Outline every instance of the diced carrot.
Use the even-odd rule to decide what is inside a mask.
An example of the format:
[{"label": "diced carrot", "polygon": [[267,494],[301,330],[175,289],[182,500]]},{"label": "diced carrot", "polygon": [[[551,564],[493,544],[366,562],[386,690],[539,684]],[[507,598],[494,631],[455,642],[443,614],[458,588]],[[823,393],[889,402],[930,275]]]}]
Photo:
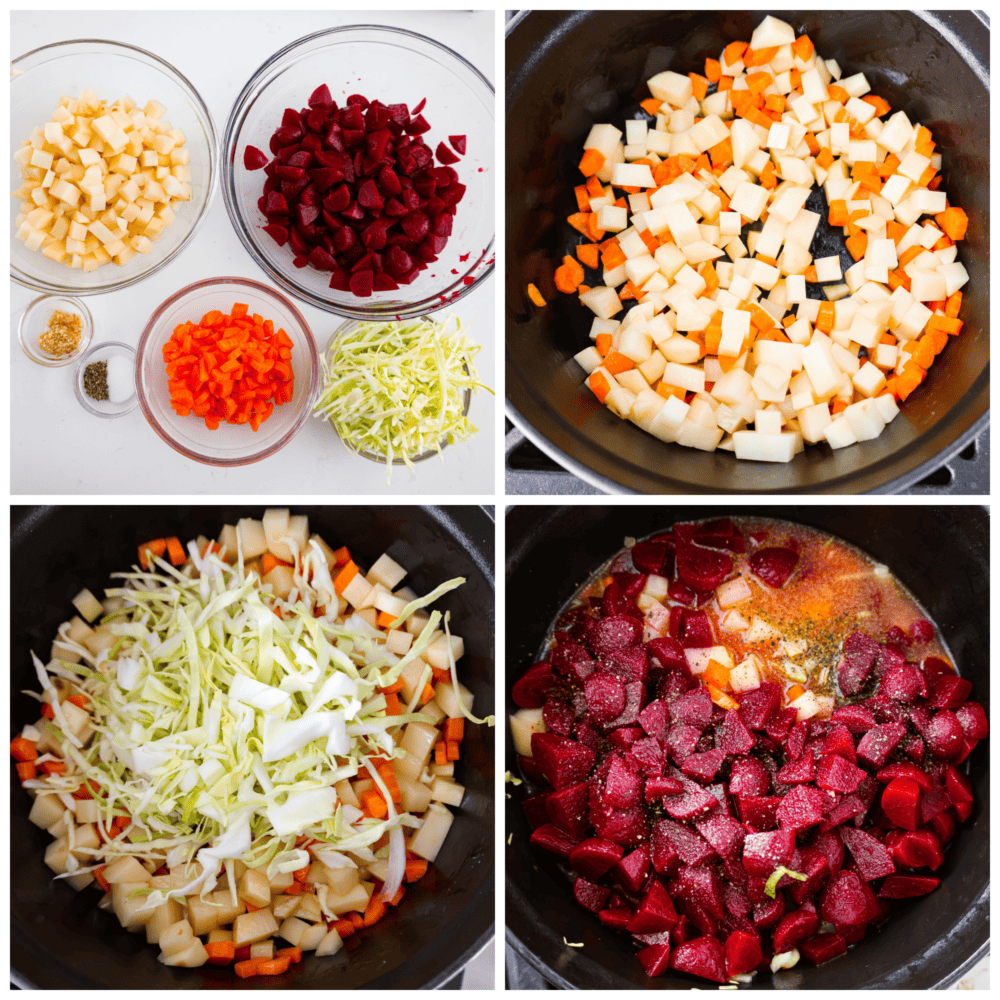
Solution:
[{"label": "diced carrot", "polygon": [[710,148],[708,152],[713,166],[727,166],[733,162],[732,140],[728,138],[718,143]]},{"label": "diced carrot", "polygon": [[359,794],[359,798],[363,811],[370,816],[379,819],[384,818],[388,813],[387,805],[384,799],[376,789],[367,789]]},{"label": "diced carrot", "polygon": [[816,156],[820,153],[821,148],[814,134],[815,133],[807,132],[805,138],[806,143],[811,155]]},{"label": "diced carrot", "polygon": [[706,685],[712,701],[717,705],[727,710],[734,710],[739,708],[739,703],[719,689],[711,685]]},{"label": "diced carrot", "polygon": [[961,308],[962,300],[962,291],[957,291],[947,298],[945,311],[945,315],[950,318],[956,318]]},{"label": "diced carrot", "polygon": [[720,282],[716,271],[714,265],[711,261],[707,261],[698,272],[706,282],[706,290],[705,294],[712,295],[719,286]]},{"label": "diced carrot", "polygon": [[872,94],[868,94],[861,98],[861,100],[875,107],[875,116],[880,118],[889,113],[891,108],[887,101],[881,97]]},{"label": "diced carrot", "polygon": [[395,893],[390,899],[386,901],[388,905],[394,906],[398,906],[406,893],[405,887],[402,883]]},{"label": "diced carrot", "polygon": [[710,323],[706,328],[704,332],[704,341],[707,354],[717,355],[721,342],[722,332],[721,325],[716,323]]},{"label": "diced carrot", "polygon": [[43,702],[41,710],[41,715],[45,718],[51,720],[55,719],[54,711],[51,704],[47,702]]},{"label": "diced carrot", "polygon": [[353,925],[356,929],[360,929],[365,926],[363,916],[360,912],[352,912],[349,916]]},{"label": "diced carrot", "polygon": [[594,244],[578,244],[575,249],[577,256],[581,263],[590,268],[595,269],[599,267],[600,255],[599,247]]},{"label": "diced carrot", "polygon": [[906,249],[898,258],[899,267],[904,267],[912,261],[916,257],[925,251],[919,244],[914,244]]},{"label": "diced carrot", "polygon": [[760,175],[760,184],[765,188],[771,190],[777,187],[777,180],[775,168],[773,161],[768,160]]},{"label": "diced carrot", "polygon": [[619,292],[619,297],[621,301],[638,300],[640,292],[629,278],[625,283]]},{"label": "diced carrot", "polygon": [[721,76],[721,66],[718,60],[711,58],[706,58],[705,63],[704,75],[711,83],[718,83]]},{"label": "diced carrot", "polygon": [[425,859],[415,858],[406,860],[404,871],[404,879],[406,883],[411,883],[420,880],[426,873],[428,869],[428,863]]},{"label": "diced carrot", "polygon": [[460,756],[460,746],[458,742],[454,741],[446,741],[446,755],[448,763],[458,760]]},{"label": "diced carrot", "polygon": [[968,222],[967,214],[962,208],[951,206],[934,217],[940,227],[952,241],[958,241],[964,239],[967,230]]},{"label": "diced carrot", "polygon": [[301,948],[289,946],[275,951],[274,958],[277,959],[287,958],[291,964],[301,963],[303,954]]},{"label": "diced carrot", "polygon": [[619,352],[612,350],[605,359],[603,367],[612,375],[617,375],[634,368],[634,362]]},{"label": "diced carrot", "polygon": [[[780,114],[784,112],[786,103],[784,96],[779,94],[770,94],[765,99],[765,108],[770,111],[774,111]],[[806,133],[807,137],[812,135],[812,133]]]},{"label": "diced carrot", "polygon": [[932,316],[928,321],[925,328],[928,332],[936,330],[940,330],[947,335],[956,336],[960,333],[963,326],[963,322],[957,318],[946,316],[936,315]]},{"label": "diced carrot", "polygon": [[290,961],[289,957],[281,958],[276,957],[272,959],[257,959],[257,974],[267,976],[280,975],[285,973],[289,969]]},{"label": "diced carrot", "polygon": [[850,96],[846,90],[838,85],[834,84],[831,84],[827,86],[829,98],[842,104],[846,103]]},{"label": "diced carrot", "polygon": [[[599,178],[594,176],[588,178],[585,186],[590,198],[600,198],[605,196],[605,190]],[[587,211],[590,212],[589,201]]]},{"label": "diced carrot", "polygon": [[727,75],[721,75],[721,67],[720,70],[720,78],[717,85],[718,92],[728,92],[733,91],[734,78]]},{"label": "diced carrot", "polygon": [[464,737],[464,717],[450,718],[446,720],[444,728],[445,740],[450,741],[461,742]]},{"label": "diced carrot", "polygon": [[527,286],[527,292],[530,299],[534,304],[540,308],[543,308],[547,303],[536,286],[532,283]]},{"label": "diced carrot", "polygon": [[335,564],[337,567],[341,567],[352,561],[351,560],[351,556],[348,548],[345,546],[334,551]]},{"label": "diced carrot", "polygon": [[280,560],[270,552],[266,552],[261,557],[261,562],[262,576],[272,571],[276,566],[281,565],[292,567],[291,563]]},{"label": "diced carrot", "polygon": [[328,924],[328,929],[336,930],[342,939],[354,934],[356,929],[353,923],[350,919],[342,918]]},{"label": "diced carrot", "polygon": [[756,50],[748,48],[743,54],[744,64],[748,69],[768,63],[778,54],[778,47],[769,47]]},{"label": "diced carrot", "polygon": [[142,569],[149,569],[149,564],[146,558],[146,553],[148,549],[156,557],[162,557],[166,551],[167,543],[165,539],[161,538],[147,542],[138,547],[139,557],[139,562]]},{"label": "diced carrot", "polygon": [[793,91],[802,92],[801,75],[801,71],[793,67],[790,71],[790,79]]},{"label": "diced carrot", "polygon": [[894,291],[898,287],[902,287],[909,292],[910,286],[910,281],[909,276],[900,268],[889,272],[889,288]]},{"label": "diced carrot", "polygon": [[893,220],[889,220],[886,224],[886,237],[892,239],[897,245],[904,236],[907,228],[900,223]]},{"label": "diced carrot", "polygon": [[662,101],[652,98],[648,98],[639,103],[640,105],[647,114],[654,116],[658,113],[662,105]]},{"label": "diced carrot", "polygon": [[22,782],[33,779],[37,776],[37,767],[32,761],[26,761],[15,764],[19,781]]},{"label": "diced carrot", "polygon": [[434,698],[434,689],[430,684],[426,684],[420,697],[419,701],[421,705],[426,704]]},{"label": "diced carrot", "polygon": [[868,238],[867,234],[862,231],[855,235],[851,236],[845,241],[845,245],[855,261],[859,261],[865,254],[867,248]]},{"label": "diced carrot", "polygon": [[574,188],[574,192],[577,202],[579,212],[590,212],[590,195],[586,185],[579,185]]},{"label": "diced carrot", "polygon": [[261,908],[249,902],[245,903],[248,912],[255,912]]},{"label": "diced carrot", "polygon": [[293,872],[293,878],[295,882],[303,883],[307,881],[310,869],[310,865],[308,864]]},{"label": "diced carrot", "polygon": [[835,310],[834,303],[830,301],[822,301],[819,306],[817,316],[815,323],[815,328],[824,333],[829,333],[833,330],[835,319]]},{"label": "diced carrot", "polygon": [[607,356],[612,347],[614,337],[610,334],[603,333],[596,336],[595,341],[596,349],[602,358]]},{"label": "diced carrot", "polygon": [[611,386],[606,377],[600,371],[595,371],[590,374],[588,380],[589,386],[602,405],[611,390]]},{"label": "diced carrot", "polygon": [[354,562],[350,561],[343,567],[334,580],[334,585],[337,595],[342,594],[345,589],[359,572],[358,568]]},{"label": "diced carrot", "polygon": [[730,670],[724,665],[715,660],[710,659],[706,668],[702,675],[702,682],[708,685],[711,685],[721,690],[729,686],[730,682]]},{"label": "diced carrot", "polygon": [[369,900],[364,916],[364,925],[368,927],[372,926],[386,914],[387,910],[386,905],[381,899],[377,893],[373,893]]},{"label": "diced carrot", "polygon": [[786,702],[789,703],[793,701],[805,693],[805,688],[798,684],[794,684],[786,691]]},{"label": "diced carrot", "polygon": [[208,963],[215,965],[227,965],[234,961],[235,955],[235,944],[231,941],[222,941],[220,942],[209,942],[204,946],[208,956]]},{"label": "diced carrot", "polygon": [[675,396],[683,401],[685,396],[685,391],[678,387],[661,382],[657,385],[656,392],[664,398],[669,398]]},{"label": "diced carrot", "polygon": [[[567,222],[575,229],[583,235],[589,236],[589,218],[596,213],[590,212],[578,212],[567,216]],[[533,286],[529,286],[529,294],[530,290]]]},{"label": "diced carrot", "polygon": [[583,268],[575,257],[567,255],[563,257],[563,266],[567,268],[571,276],[574,286],[578,286],[584,279],[585,274]]},{"label": "diced carrot", "polygon": [[441,739],[434,747],[435,764],[439,766],[443,766],[448,763],[447,752],[447,746],[445,741]]},{"label": "diced carrot", "polygon": [[13,758],[19,762],[28,762],[36,760],[39,755],[36,743],[23,737],[19,736],[13,739],[10,744],[10,751]]},{"label": "diced carrot", "polygon": [[385,695],[386,703],[386,715],[399,715],[403,713],[398,697],[395,693],[389,693]]},{"label": "diced carrot", "polygon": [[802,34],[791,44],[792,52],[803,61],[807,61],[814,51],[814,45],[808,35]]},{"label": "diced carrot", "polygon": [[245,961],[237,962],[234,967],[235,974],[241,978],[248,978],[258,974],[258,970],[259,960],[255,959],[249,959]]},{"label": "diced carrot", "polygon": [[61,775],[66,772],[66,765],[64,761],[58,760],[49,760],[37,765],[45,774],[50,775],[54,774]]},{"label": "diced carrot", "polygon": [[805,269],[804,276],[807,283],[818,283],[818,279],[816,269],[814,265],[810,265]]},{"label": "diced carrot", "polygon": [[723,53],[723,57],[727,66],[731,66],[740,60],[747,48],[747,42],[735,41],[728,44],[725,48]]},{"label": "diced carrot", "polygon": [[88,699],[86,695],[81,694],[77,694],[64,699],[68,702],[82,709],[88,709]]},{"label": "diced carrot", "polygon": [[387,612],[379,611],[377,618],[377,625],[379,628],[386,629],[390,627],[392,623],[396,620],[396,616]]},{"label": "diced carrot", "polygon": [[594,149],[586,149],[578,167],[585,177],[589,177],[597,174],[602,168],[605,162],[605,155],[598,150]]},{"label": "diced carrot", "polygon": [[748,90],[756,96],[762,93],[774,80],[768,72],[749,73],[745,78]]},{"label": "diced carrot", "polygon": [[591,212],[587,217],[587,234],[592,241],[599,242],[604,238],[605,232],[599,228],[597,222],[599,214]]},{"label": "diced carrot", "polygon": [[692,84],[693,96],[699,101],[704,100],[710,82],[708,78],[694,73],[689,73],[688,76]]},{"label": "diced carrot", "polygon": [[579,283],[573,280],[573,272],[565,264],[556,268],[554,275],[554,283],[557,289],[565,294],[575,294]]},{"label": "diced carrot", "polygon": [[914,361],[923,368],[926,369],[932,365],[935,359],[935,354],[933,340],[925,334],[917,342],[917,349],[912,356]]},{"label": "diced carrot", "polygon": [[618,245],[615,244],[610,246],[602,253],[601,260],[603,267],[609,270],[613,270],[627,261],[627,257]]},{"label": "diced carrot", "polygon": [[172,565],[177,566],[183,565],[187,558],[186,553],[179,539],[175,536],[166,539],[166,547],[168,556]]}]

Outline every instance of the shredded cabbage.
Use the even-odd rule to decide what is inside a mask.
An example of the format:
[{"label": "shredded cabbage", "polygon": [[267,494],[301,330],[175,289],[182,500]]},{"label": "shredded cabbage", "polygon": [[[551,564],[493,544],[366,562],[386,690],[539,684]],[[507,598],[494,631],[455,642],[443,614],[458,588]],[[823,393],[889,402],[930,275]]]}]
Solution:
[{"label": "shredded cabbage", "polygon": [[[328,419],[348,448],[384,458],[390,481],[393,460],[398,457],[412,470],[414,457],[430,451],[441,453],[442,446],[464,440],[477,430],[465,414],[467,393],[489,388],[479,381],[473,360],[480,348],[460,331],[460,321],[451,315],[443,323],[428,318],[400,321],[361,323],[337,339],[322,357],[323,385],[314,409],[317,415]],[[448,327],[454,318],[454,331]]]},{"label": "shredded cabbage", "polygon": [[[336,621],[336,600],[329,616],[313,617],[320,598],[330,599],[332,588],[322,550],[310,545],[293,571],[297,601],[281,600],[244,573],[242,557],[231,567],[214,553],[183,573],[156,557],[146,572],[117,573],[126,585],[105,591],[123,605],[104,620],[120,642],[114,658],[75,646],[85,663],[35,663],[41,686],[52,695],[57,725],[46,723],[74,765],[66,775],[47,777],[46,790],[73,792],[84,778],[94,782],[102,813],[98,826],[112,843],[112,852],[159,860],[173,867],[198,860],[188,884],[169,893],[172,897],[213,890],[223,863],[234,858],[269,872],[298,870],[307,856],[295,846],[299,835],[317,841],[316,854],[338,868],[350,863],[341,852],[362,855],[388,832],[391,876],[385,887],[391,897],[398,887],[405,861],[402,828],[419,825],[419,817],[396,811],[385,788],[390,817],[380,822],[338,803],[333,784],[354,776],[369,757],[399,756],[389,731],[420,716],[410,713],[387,717],[385,697],[377,689],[392,685],[405,665],[426,649],[441,617],[437,611],[403,658],[390,653],[361,618]],[[69,676],[91,701],[93,737],[89,745],[75,735],[62,714],[49,674]],[[116,816],[129,817],[132,825],[112,839],[108,829]],[[413,604],[421,607],[462,582],[456,579]],[[148,894],[143,908],[158,906],[167,896],[158,890]]]},{"label": "shredded cabbage", "polygon": [[783,866],[778,866],[768,879],[765,885],[765,892],[771,899],[776,898],[777,887],[782,877],[786,875],[792,878],[803,882],[807,880],[807,875],[793,871]]}]

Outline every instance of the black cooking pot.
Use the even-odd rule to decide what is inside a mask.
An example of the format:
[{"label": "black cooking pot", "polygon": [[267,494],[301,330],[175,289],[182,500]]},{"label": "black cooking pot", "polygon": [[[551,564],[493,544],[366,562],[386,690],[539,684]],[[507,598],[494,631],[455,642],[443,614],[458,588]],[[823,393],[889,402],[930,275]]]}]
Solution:
[{"label": "black cooking pot", "polygon": [[[910,486],[962,449],[988,423],[989,253],[989,30],[973,12],[847,11],[771,12],[811,37],[822,56],[838,60],[845,76],[864,71],[874,92],[931,129],[944,157],[944,180],[950,199],[968,212],[970,224],[958,254],[970,274],[962,309],[963,331],[934,364],[925,383],[878,439],[833,452],[827,444],[811,447],[788,464],[738,462],[730,452],[705,453],[663,442],[615,416],[590,393],[573,355],[588,345],[592,314],[573,297],[557,293],[552,282],[554,269],[579,240],[564,219],[577,209],[573,189],[583,142],[592,124],[632,118],[648,92],[644,81],[663,69],[703,73],[705,56],[716,56],[729,41],[748,38],[766,11],[524,11],[508,25],[506,45],[506,387],[508,416],[531,441],[568,470],[605,491],[662,494],[735,493],[892,493]],[[823,215],[814,245],[821,256],[840,252],[845,268],[853,263],[838,232],[828,232],[824,195],[815,190],[807,207]],[[529,281],[538,285],[549,304],[538,310],[525,293]],[[809,285],[811,296],[821,297],[820,285]]]},{"label": "black cooking pot", "polygon": [[[755,507],[521,507],[515,508],[506,519],[507,557],[506,593],[508,685],[507,712],[516,711],[508,691],[514,679],[539,657],[546,633],[555,615],[595,570],[622,547],[624,536],[643,537],[679,521],[735,515],[772,517],[808,525],[848,541],[890,567],[937,623],[961,674],[974,682],[974,698],[989,709],[989,515],[980,507]],[[987,953],[989,940],[989,750],[984,740],[969,757],[969,774],[975,789],[975,809],[946,850],[939,889],[927,897],[895,904],[887,922],[836,960],[816,968],[803,961],[792,970],[754,978],[756,989],[931,989],[948,987]],[[514,836],[506,852],[506,941],[552,983],[566,989],[687,989],[707,982],[675,971],[653,980],[645,976],[630,939],[605,927],[572,900],[571,881],[559,868],[553,855],[528,846],[530,831],[521,808],[522,785],[507,802],[507,831]],[[515,757],[508,733],[505,767],[517,774]],[[565,941],[584,944],[582,948],[567,947]]]},{"label": "black cooking pot", "polygon": [[[76,894],[43,864],[43,851],[52,838],[27,820],[30,801],[14,780],[11,786],[11,981],[26,989],[287,989],[436,988],[449,981],[492,936],[494,916],[494,732],[484,727],[467,727],[458,779],[468,789],[439,857],[419,885],[411,886],[399,908],[393,908],[352,953],[321,959],[309,954],[283,976],[236,979],[230,967],[172,968],[160,964],[144,936],[123,931],[114,915],[95,908],[101,894],[92,887]],[[176,534],[183,542],[200,534],[215,538],[223,525],[245,516],[260,517],[264,508],[240,506],[13,507],[11,570],[17,584],[11,612],[12,733],[38,718],[38,704],[17,692],[38,687],[29,649],[46,661],[56,627],[72,613],[71,598],[84,586],[102,595],[110,573],[133,565],[139,542]],[[463,507],[296,507],[293,512],[309,515],[310,527],[333,546],[348,545],[359,561],[369,565],[385,550],[409,571],[407,583],[422,594],[453,576],[464,576],[468,583],[438,600],[434,607],[451,611],[451,627],[466,640],[461,679],[475,695],[475,711],[492,714],[494,701],[494,526],[491,508]]]}]

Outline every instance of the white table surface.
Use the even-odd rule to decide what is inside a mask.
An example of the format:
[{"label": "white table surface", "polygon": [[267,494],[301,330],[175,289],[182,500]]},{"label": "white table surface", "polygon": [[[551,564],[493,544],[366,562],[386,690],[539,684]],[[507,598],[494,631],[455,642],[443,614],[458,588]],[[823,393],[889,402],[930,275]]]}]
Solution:
[{"label": "white table surface", "polygon": [[[11,282],[11,493],[18,495],[64,494],[123,495],[201,494],[368,495],[403,494],[492,496],[495,476],[496,407],[494,397],[483,391],[473,397],[469,418],[481,429],[470,440],[444,450],[444,460],[430,459],[411,471],[397,466],[387,487],[385,468],[354,455],[341,444],[325,421],[311,418],[291,443],[263,463],[223,470],[194,462],[169,448],[149,427],[139,408],[118,420],[102,420],[83,412],[73,393],[73,365],[48,370],[30,361],[17,345],[16,328],[22,311],[38,294]],[[423,33],[459,52],[494,83],[494,12],[198,12],[197,31],[191,31],[191,14],[120,11],[100,16],[108,22],[100,35],[149,48],[190,78],[208,106],[221,136],[233,102],[256,68],[282,46],[321,28],[357,23],[388,24]],[[210,276],[238,274],[271,284],[237,239],[218,189],[203,226],[178,258],[160,272],[119,292],[85,297],[95,323],[94,341],[115,340],[136,345],[147,318],[166,297],[185,285]],[[15,56],[46,43],[95,35],[94,14],[67,10],[58,14],[15,12],[11,15],[11,53]],[[495,275],[454,307],[469,335],[483,346],[476,362],[482,382],[496,389]],[[293,299],[308,321],[320,350],[342,319]],[[238,58],[218,59],[220,37]]]}]

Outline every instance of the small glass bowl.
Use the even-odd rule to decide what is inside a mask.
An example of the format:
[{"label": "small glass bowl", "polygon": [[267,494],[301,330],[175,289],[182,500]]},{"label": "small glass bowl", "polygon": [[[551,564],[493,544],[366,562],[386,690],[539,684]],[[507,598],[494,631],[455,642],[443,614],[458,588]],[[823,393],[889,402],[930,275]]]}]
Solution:
[{"label": "small glass bowl", "polygon": [[[77,360],[89,347],[93,334],[93,319],[85,304],[80,299],[64,296],[42,295],[33,301],[22,314],[18,328],[18,337],[21,348],[30,359],[43,366],[52,368],[65,366]],[[50,318],[56,310],[78,315],[82,321],[79,346],[71,353],[57,357],[46,353],[39,347],[39,337],[46,331]]]},{"label": "small glass bowl", "polygon": [[[453,305],[491,275],[494,269],[495,191],[494,151],[495,97],[493,87],[475,67],[450,48],[417,33],[389,26],[353,25],[323,30],[295,41],[274,54],[253,75],[232,107],[222,142],[223,198],[234,229],[250,255],[275,283],[304,302],[334,314],[361,319],[412,318]],[[249,144],[265,152],[286,108],[301,109],[318,85],[325,82],[341,107],[349,95],[358,93],[386,104],[405,102],[411,107],[426,97],[425,117],[432,129],[424,137],[432,150],[452,134],[466,134],[468,153],[453,166],[467,190],[455,213],[453,232],[440,256],[410,284],[362,298],[329,287],[330,274],[310,267],[295,268],[291,246],[280,247],[262,230],[268,221],[258,207],[266,176],[263,170],[251,171],[244,167],[244,151]]]},{"label": "small glass bowl", "polygon": [[[348,449],[361,457],[382,465],[386,465],[386,457],[357,447],[346,441],[339,434],[333,424],[323,415],[323,422],[328,425]],[[355,329],[358,325],[358,321],[349,320],[336,329],[331,336],[323,352],[325,358],[338,338]],[[422,453],[409,458],[410,463],[418,463],[439,455],[438,449],[430,449]],[[472,397],[472,389],[466,389],[464,394],[463,417],[468,415]],[[396,456],[390,464],[402,466],[406,464],[403,458]],[[448,447],[447,441],[441,441],[441,451]],[[432,321],[430,317],[425,316],[421,319]],[[467,366],[463,366],[467,373]]]},{"label": "small glass bowl", "polygon": [[[155,310],[142,333],[137,350],[137,387],[141,409],[155,432],[175,450],[196,461],[215,466],[237,466],[255,463],[277,452],[296,435],[308,419],[319,385],[319,363],[315,342],[306,319],[284,295],[254,280],[238,277],[217,277],[195,282],[172,295]],[[277,407],[256,433],[249,425],[220,424],[217,430],[208,430],[203,419],[191,414],[182,418],[173,410],[162,351],[178,324],[196,321],[214,308],[228,314],[235,303],[247,304],[250,315],[257,313],[273,322],[275,329],[283,328],[293,343],[291,362],[295,381],[293,399]]]},{"label": "small glass bowl", "polygon": [[[134,371],[136,353],[134,347],[120,342],[103,342],[94,346],[80,359],[75,375],[74,385],[77,399],[82,407],[94,416],[107,419],[113,419],[126,415],[135,409],[138,402],[135,388]],[[84,389],[83,382],[85,369],[92,363],[107,361],[116,357],[125,357],[133,367],[133,381],[132,392],[125,400],[96,400],[89,396]]]},{"label": "small glass bowl", "polygon": [[[219,151],[217,134],[210,112],[198,91],[176,68],[152,53],[133,45],[91,38],[50,43],[19,56],[11,63],[10,96],[10,156],[30,137],[32,130],[49,121],[62,93],[77,96],[83,87],[93,89],[101,100],[113,102],[127,93],[143,104],[154,99],[166,107],[166,120],[184,132],[190,155],[192,200],[176,204],[176,217],[149,254],[137,254],[121,267],[109,263],[90,271],[66,266],[29,249],[16,235],[15,216],[19,209],[14,201],[11,212],[10,267],[12,281],[41,292],[77,295],[94,294],[120,289],[139,281],[161,269],[185,249],[205,219],[219,176]],[[20,185],[19,173],[13,164],[14,184]]]}]

